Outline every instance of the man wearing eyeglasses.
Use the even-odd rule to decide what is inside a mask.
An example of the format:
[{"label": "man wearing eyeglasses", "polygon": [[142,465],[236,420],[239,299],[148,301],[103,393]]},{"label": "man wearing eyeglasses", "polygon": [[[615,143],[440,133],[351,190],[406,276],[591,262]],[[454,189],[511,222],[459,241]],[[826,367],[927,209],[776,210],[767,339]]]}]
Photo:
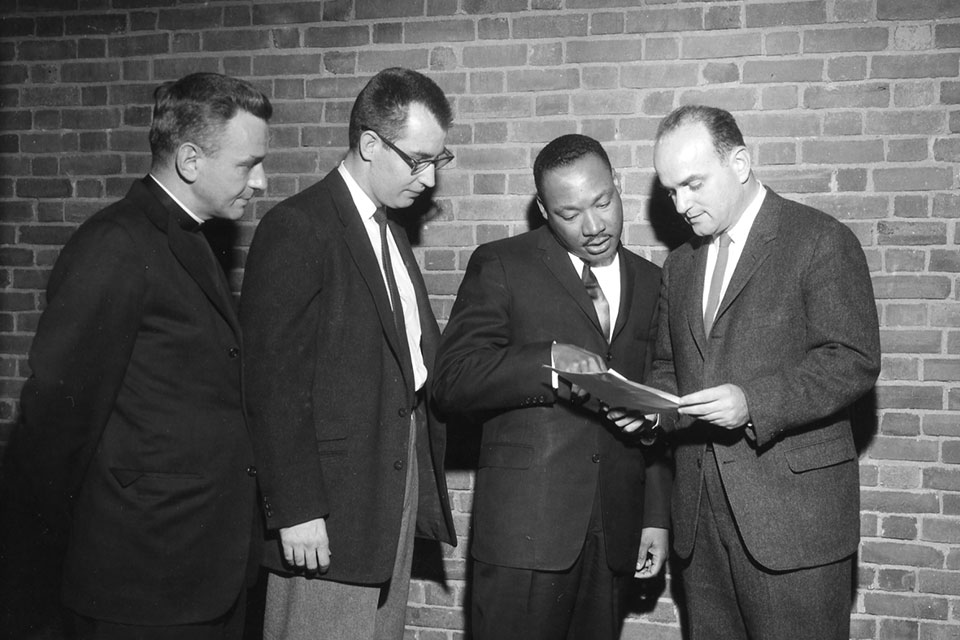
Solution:
[{"label": "man wearing eyeglasses", "polygon": [[443,144],[453,116],[447,99],[435,82],[412,70],[393,68],[378,72],[360,93],[351,112],[348,153],[342,163],[317,184],[278,204],[260,223],[249,252],[242,294],[241,318],[247,355],[245,376],[268,534],[264,563],[270,569],[263,636],[269,640],[323,637],[328,640],[399,639],[403,636],[414,535],[456,544],[443,470],[445,428],[430,411],[431,368],[439,333],[419,268],[403,230],[385,218],[385,210],[404,210],[435,185],[436,171],[454,158]]}]

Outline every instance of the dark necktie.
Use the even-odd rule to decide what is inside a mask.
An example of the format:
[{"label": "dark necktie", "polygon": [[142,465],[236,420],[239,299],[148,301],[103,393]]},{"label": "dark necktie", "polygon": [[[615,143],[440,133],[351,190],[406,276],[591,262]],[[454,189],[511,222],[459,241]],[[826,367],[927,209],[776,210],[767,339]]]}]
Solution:
[{"label": "dark necktie", "polygon": [[401,299],[392,264],[388,241],[387,220],[384,210],[380,208],[374,213],[374,218],[379,227],[380,233],[382,262],[385,274],[396,326],[402,345],[407,347],[407,336]]},{"label": "dark necktie", "polygon": [[713,272],[708,293],[706,309],[704,315],[703,321],[705,334],[709,336],[719,306],[725,270],[728,260],[729,252],[730,238],[725,232],[716,238],[718,242],[718,249],[716,261]]},{"label": "dark necktie", "polygon": [[610,338],[610,312],[608,302],[589,264],[584,263],[582,274],[582,280],[588,294],[592,300],[597,313],[604,336],[608,342]]}]

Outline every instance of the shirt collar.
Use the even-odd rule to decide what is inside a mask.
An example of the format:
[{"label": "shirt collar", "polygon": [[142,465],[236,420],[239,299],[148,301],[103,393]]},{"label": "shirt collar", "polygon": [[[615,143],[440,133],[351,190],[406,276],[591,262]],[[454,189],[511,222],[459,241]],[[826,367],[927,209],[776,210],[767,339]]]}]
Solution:
[{"label": "shirt collar", "polygon": [[377,207],[371,198],[367,195],[349,172],[342,161],[337,168],[341,176],[344,180],[359,214],[362,220],[370,220],[376,212]]},{"label": "shirt collar", "polygon": [[754,222],[762,205],[766,192],[766,188],[758,181],[758,189],[756,194],[753,199],[746,208],[736,223],[728,229],[726,233],[730,238],[732,243],[742,246],[744,245]]}]

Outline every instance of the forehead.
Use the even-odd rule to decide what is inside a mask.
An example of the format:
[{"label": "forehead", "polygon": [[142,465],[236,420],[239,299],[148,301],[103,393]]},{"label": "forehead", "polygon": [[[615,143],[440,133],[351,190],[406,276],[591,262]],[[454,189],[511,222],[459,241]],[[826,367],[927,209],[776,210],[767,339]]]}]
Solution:
[{"label": "forehead", "polygon": [[436,118],[425,105],[415,102],[409,105],[407,118],[400,137],[395,141],[406,151],[412,155],[421,155],[425,157],[432,157],[442,152],[445,140],[446,132],[440,125]]},{"label": "forehead", "polygon": [[239,154],[258,156],[265,155],[268,142],[268,126],[266,121],[245,111],[240,110],[234,117],[227,121],[220,134],[219,146],[222,151],[228,151]]},{"label": "forehead", "polygon": [[705,126],[699,123],[684,125],[664,135],[657,143],[654,154],[655,169],[660,177],[671,179],[677,178],[679,174],[699,171],[722,163],[716,153],[711,136]]},{"label": "forehead", "polygon": [[543,197],[552,203],[559,204],[580,199],[593,197],[607,190],[614,188],[614,182],[612,172],[598,156],[592,153],[580,158],[569,164],[551,169],[543,173],[541,183]]}]

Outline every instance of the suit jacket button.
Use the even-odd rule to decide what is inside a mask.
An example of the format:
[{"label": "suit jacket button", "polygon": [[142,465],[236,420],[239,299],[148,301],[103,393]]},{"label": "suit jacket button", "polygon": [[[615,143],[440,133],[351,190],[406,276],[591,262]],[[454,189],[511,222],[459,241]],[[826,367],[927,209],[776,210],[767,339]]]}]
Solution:
[{"label": "suit jacket button", "polygon": [[408,413],[407,409],[403,407],[402,407],[398,409],[398,415],[401,417],[406,417]]},{"label": "suit jacket button", "polygon": [[593,454],[591,458],[592,462],[597,463],[599,463],[601,458],[600,454],[596,453],[594,454]]},{"label": "suit jacket button", "polygon": [[248,476],[252,477],[256,477],[257,475],[257,468],[252,465],[247,467],[246,472]]},{"label": "suit jacket button", "polygon": [[606,360],[608,361],[612,361],[614,358],[613,354],[610,352],[609,351],[606,355]]},{"label": "suit jacket button", "polygon": [[232,347],[228,352],[228,356],[232,359],[236,359],[240,354],[240,350],[236,347]]},{"label": "suit jacket button", "polygon": [[403,469],[404,465],[402,460],[396,460],[394,463],[394,469],[399,471]]}]

